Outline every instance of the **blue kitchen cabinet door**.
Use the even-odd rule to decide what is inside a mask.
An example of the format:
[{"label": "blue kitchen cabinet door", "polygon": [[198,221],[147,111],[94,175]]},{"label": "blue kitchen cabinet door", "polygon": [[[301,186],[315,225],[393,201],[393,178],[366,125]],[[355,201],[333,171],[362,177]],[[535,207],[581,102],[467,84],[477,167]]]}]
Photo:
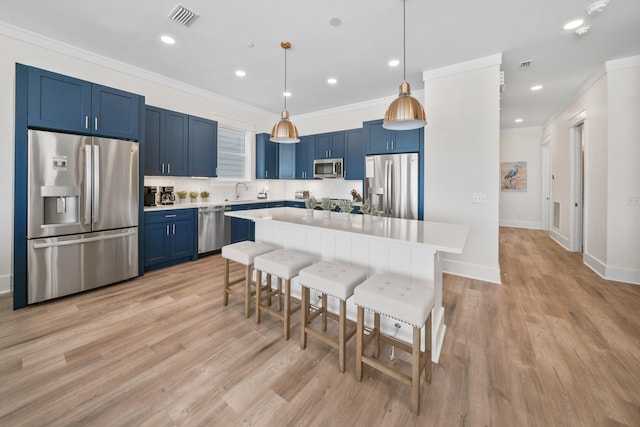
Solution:
[{"label": "blue kitchen cabinet door", "polygon": [[304,201],[286,201],[285,206],[289,207],[300,208],[306,208],[306,205]]},{"label": "blue kitchen cabinet door", "polygon": [[374,121],[364,122],[363,126],[364,132],[365,146],[366,154],[386,154],[397,153],[418,152],[421,144],[423,140],[424,128],[402,131],[394,131],[386,129],[382,126],[384,120],[376,120]]},{"label": "blue kitchen cabinet door", "polygon": [[248,240],[252,240],[251,237],[251,228],[252,221],[246,219],[236,218],[231,218],[231,243],[235,243]]},{"label": "blue kitchen cabinet door", "polygon": [[163,127],[164,121],[163,114],[163,110],[155,107],[147,106],[145,108],[145,145],[144,149],[145,153],[144,175],[162,175],[161,164],[163,160],[163,155],[162,151],[161,138],[163,134]]},{"label": "blue kitchen cabinet door", "polygon": [[171,258],[176,259],[184,259],[194,257],[195,225],[193,219],[184,220],[175,221],[170,225],[171,241]]},{"label": "blue kitchen cabinet door", "polygon": [[325,133],[316,135],[316,152],[315,159],[321,159],[344,158],[345,146],[345,131],[337,131],[335,132]]},{"label": "blue kitchen cabinet door", "polygon": [[188,123],[189,121],[188,148],[189,152],[188,161],[188,176],[209,177],[217,177],[217,141],[218,123],[215,121],[193,116],[189,116]]},{"label": "blue kitchen cabinet door", "polygon": [[169,238],[169,224],[165,222],[160,222],[156,223],[146,223],[144,227],[144,240],[145,244],[144,253],[144,263],[145,267],[151,266],[169,261],[171,256],[170,249],[171,242]]},{"label": "blue kitchen cabinet door", "polygon": [[296,179],[296,147],[299,143],[297,144],[282,144],[279,148],[279,166],[278,179]]},{"label": "blue kitchen cabinet door", "polygon": [[315,149],[316,139],[315,135],[309,135],[307,136],[301,136],[299,143],[295,144],[295,175],[296,179],[314,179],[313,168],[313,164],[315,157]]},{"label": "blue kitchen cabinet door", "polygon": [[138,95],[120,90],[96,84],[93,84],[91,94],[92,114],[91,133],[100,136],[132,140],[138,140],[139,136],[139,119],[140,105],[142,101],[142,97]]},{"label": "blue kitchen cabinet door", "polygon": [[34,127],[81,133],[88,133],[91,117],[91,83],[82,80],[35,68],[28,67],[28,125]]},{"label": "blue kitchen cabinet door", "polygon": [[264,133],[256,134],[256,179],[278,179],[279,144],[270,141],[270,134]]},{"label": "blue kitchen cabinet door", "polygon": [[163,113],[164,117],[163,133],[160,140],[161,150],[161,169],[162,175],[179,176],[188,176],[189,138],[189,116],[185,114],[165,109]]},{"label": "blue kitchen cabinet door", "polygon": [[361,129],[345,130],[345,149],[346,153],[345,160],[344,179],[349,180],[364,180],[365,170],[365,160],[364,149],[363,130]]}]

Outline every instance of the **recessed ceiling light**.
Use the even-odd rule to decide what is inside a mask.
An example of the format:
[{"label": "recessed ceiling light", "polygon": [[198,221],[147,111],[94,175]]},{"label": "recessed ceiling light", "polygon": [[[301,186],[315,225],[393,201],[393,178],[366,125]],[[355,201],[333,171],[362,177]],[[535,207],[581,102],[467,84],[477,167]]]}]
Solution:
[{"label": "recessed ceiling light", "polygon": [[391,67],[395,67],[399,65],[400,61],[396,59],[395,59],[388,61],[388,65]]},{"label": "recessed ceiling light", "polygon": [[329,78],[327,81],[327,83],[333,85],[337,83],[337,79],[333,78]]},{"label": "recessed ceiling light", "polygon": [[290,92],[286,91],[288,92],[283,92],[283,96],[288,97],[292,96],[291,95],[291,92]]},{"label": "recessed ceiling light", "polygon": [[585,34],[590,30],[591,26],[592,25],[583,25],[575,30],[575,34],[579,36],[581,36]]},{"label": "recessed ceiling light", "polygon": [[171,45],[175,44],[175,39],[167,35],[162,35],[160,38],[163,43]]},{"label": "recessed ceiling light", "polygon": [[537,91],[542,89],[544,87],[541,85],[535,85],[530,88],[533,91]]},{"label": "recessed ceiling light", "polygon": [[589,15],[592,15],[603,12],[604,10],[607,6],[609,2],[609,0],[598,0],[587,7],[586,10]]},{"label": "recessed ceiling light", "polygon": [[244,77],[246,76],[246,72],[242,70],[236,70],[235,73],[236,76],[240,77]]},{"label": "recessed ceiling light", "polygon": [[523,122],[523,119],[522,118],[520,118],[513,120],[517,123],[519,123]]},{"label": "recessed ceiling light", "polygon": [[563,28],[565,30],[572,30],[577,28],[581,26],[584,22],[582,19],[577,19],[579,20],[574,20],[567,23]]},{"label": "recessed ceiling light", "polygon": [[341,26],[342,22],[340,18],[335,17],[335,18],[330,19],[330,21],[329,21],[331,26],[337,27]]}]

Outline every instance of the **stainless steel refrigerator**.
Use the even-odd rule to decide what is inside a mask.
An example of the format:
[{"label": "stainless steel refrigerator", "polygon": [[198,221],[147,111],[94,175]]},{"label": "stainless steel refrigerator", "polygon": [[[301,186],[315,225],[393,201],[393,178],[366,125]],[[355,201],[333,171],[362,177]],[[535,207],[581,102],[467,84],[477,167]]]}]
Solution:
[{"label": "stainless steel refrigerator", "polygon": [[372,210],[378,215],[392,217],[412,219],[418,219],[418,195],[419,161],[418,153],[405,153],[403,154],[375,155],[366,156],[365,163],[365,171],[364,194],[365,200],[370,199],[372,206]]},{"label": "stainless steel refrigerator", "polygon": [[34,303],[121,281],[138,275],[139,158],[139,146],[137,142],[33,130],[28,131],[28,178],[27,237],[28,241],[27,278],[28,303]]}]

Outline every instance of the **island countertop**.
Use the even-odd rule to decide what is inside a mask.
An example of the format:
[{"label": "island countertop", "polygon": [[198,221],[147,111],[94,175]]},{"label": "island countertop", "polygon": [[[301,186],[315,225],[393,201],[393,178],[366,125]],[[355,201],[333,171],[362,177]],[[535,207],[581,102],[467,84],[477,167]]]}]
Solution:
[{"label": "island countertop", "polygon": [[309,211],[303,209],[287,207],[224,212],[228,216],[256,221],[270,220],[305,226],[345,232],[386,239],[403,241],[410,245],[428,246],[437,251],[460,254],[463,250],[469,233],[470,227],[466,225],[427,221],[332,212],[327,216],[327,212],[317,210]]}]

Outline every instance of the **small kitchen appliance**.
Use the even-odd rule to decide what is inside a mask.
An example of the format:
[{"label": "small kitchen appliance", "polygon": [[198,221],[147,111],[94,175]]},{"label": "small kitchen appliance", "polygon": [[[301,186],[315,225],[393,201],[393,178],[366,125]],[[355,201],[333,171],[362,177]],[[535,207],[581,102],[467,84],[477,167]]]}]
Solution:
[{"label": "small kitchen appliance", "polygon": [[161,186],[157,188],[160,195],[160,204],[163,205],[170,205],[174,204],[175,200],[174,187],[172,186]]},{"label": "small kitchen appliance", "polygon": [[144,206],[155,206],[157,205],[157,201],[156,197],[157,193],[157,187],[145,186],[144,189]]}]

